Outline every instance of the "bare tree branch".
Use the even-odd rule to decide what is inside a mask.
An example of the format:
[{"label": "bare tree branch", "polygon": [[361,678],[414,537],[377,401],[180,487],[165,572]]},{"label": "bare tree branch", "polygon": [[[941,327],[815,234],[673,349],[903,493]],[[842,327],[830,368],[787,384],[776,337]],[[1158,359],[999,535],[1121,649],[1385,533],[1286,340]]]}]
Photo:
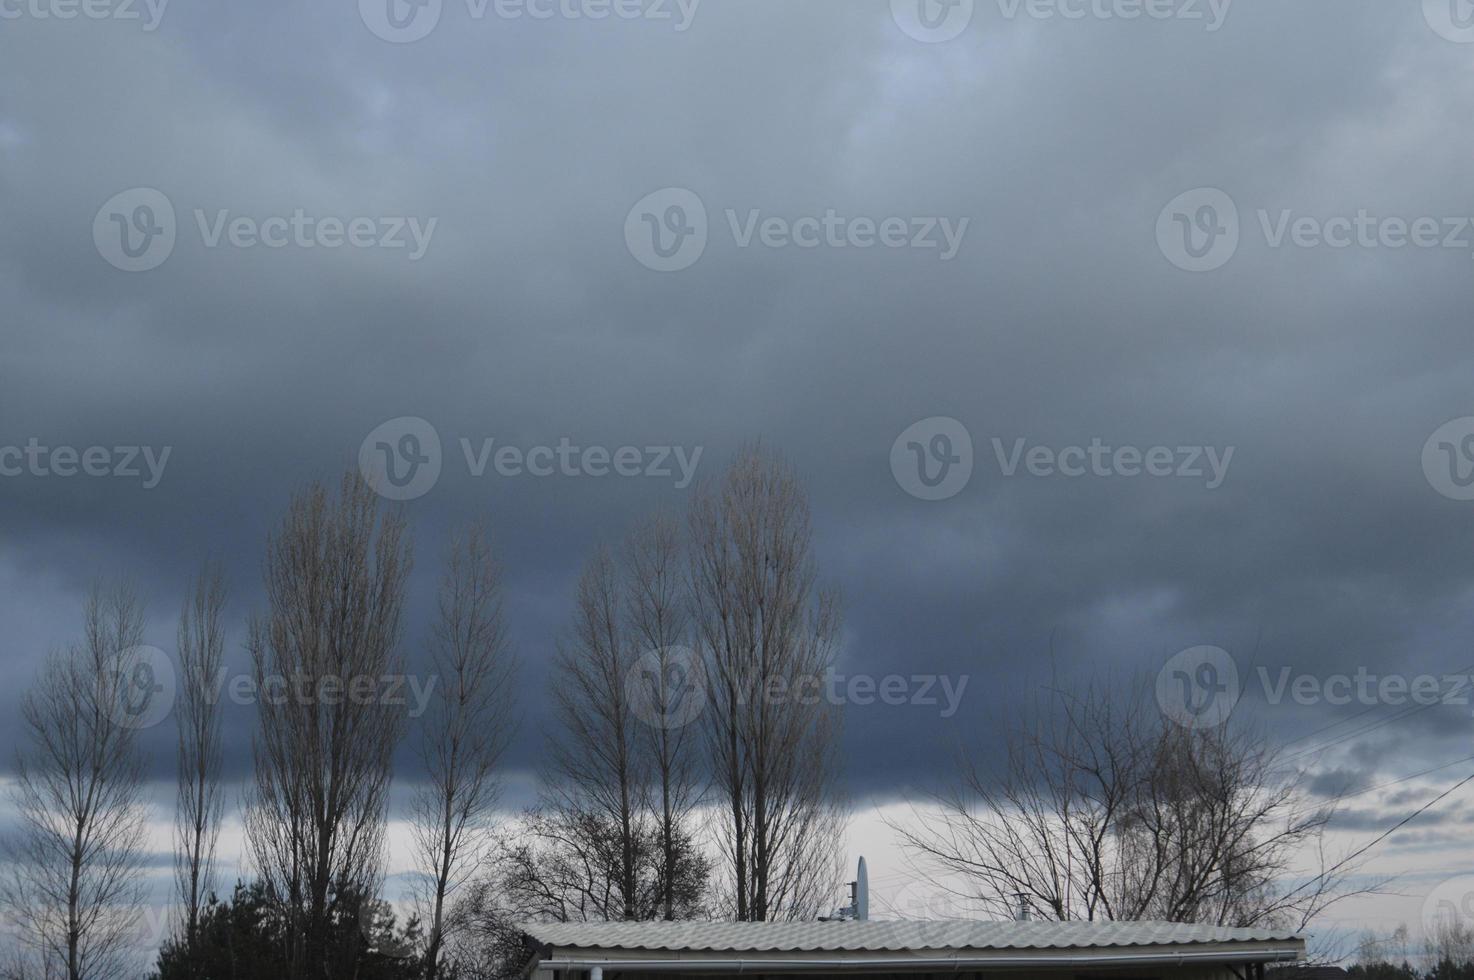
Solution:
[{"label": "bare tree branch", "polygon": [[1056,689],[1010,739],[1002,772],[984,772],[967,762],[961,785],[936,799],[941,817],[893,824],[914,863],[927,868],[977,908],[1011,916],[1021,895],[1035,913],[1047,919],[1159,920],[1241,926],[1287,925],[1298,928],[1355,891],[1347,884],[1356,864],[1341,862],[1299,886],[1289,886],[1293,862],[1308,848],[1321,847],[1335,804],[1306,807],[1299,791],[1300,774],[1283,767],[1262,736],[1234,723],[1216,729],[1184,730],[1151,709],[1140,695],[1113,688],[1088,687],[1079,692]]},{"label": "bare tree branch", "polygon": [[426,884],[418,898],[428,929],[424,959],[426,978],[434,980],[442,970],[445,947],[460,925],[449,901],[487,855],[492,811],[500,790],[495,771],[514,730],[512,679],[516,665],[507,641],[500,599],[501,574],[483,527],[475,526],[452,546],[440,589],[438,618],[435,622],[430,662],[440,685],[438,697],[423,721],[421,755],[426,770],[410,811],[415,850]]},{"label": "bare tree branch", "polygon": [[175,821],[176,884],[182,908],[184,948],[194,950],[200,914],[212,891],[215,854],[223,806],[220,779],[222,757],[220,715],[212,693],[224,666],[224,632],[222,621],[226,589],[219,566],[208,565],[198,577],[182,608],[178,631],[180,672],[176,703],[179,738],[177,799]]},{"label": "bare tree branch", "polygon": [[21,716],[26,742],[17,754],[18,774],[10,792],[20,828],[8,845],[8,874],[0,896],[20,927],[21,955],[41,976],[83,980],[106,980],[135,973],[134,927],[142,899],[140,878],[147,812],[142,798],[143,772],[136,731],[124,711],[134,694],[135,670],[152,668],[139,658],[144,616],[137,596],[127,585],[94,589],[84,607],[84,641],[64,652],[53,655],[22,703]]},{"label": "bare tree branch", "polygon": [[397,648],[410,552],[401,515],[380,516],[375,492],[351,473],[334,500],[320,484],[295,497],[281,526],[269,540],[264,579],[270,610],[253,624],[249,644],[259,696],[259,730],[253,742],[256,761],[254,790],[247,816],[247,832],[258,871],[290,918],[288,959],[294,977],[328,974],[326,937],[336,894],[372,896],[378,891],[392,755],[405,727],[402,710],[380,694],[383,679],[403,672]]},{"label": "bare tree branch", "polygon": [[836,599],[817,588],[807,500],[791,467],[753,447],[740,456],[717,487],[703,487],[690,511],[691,579],[696,637],[707,666],[711,702],[705,715],[707,742],[724,825],[720,834],[735,918],[754,921],[812,917],[829,903],[837,890],[841,812],[836,802],[839,714],[821,696],[824,675],[832,666],[840,619]]}]

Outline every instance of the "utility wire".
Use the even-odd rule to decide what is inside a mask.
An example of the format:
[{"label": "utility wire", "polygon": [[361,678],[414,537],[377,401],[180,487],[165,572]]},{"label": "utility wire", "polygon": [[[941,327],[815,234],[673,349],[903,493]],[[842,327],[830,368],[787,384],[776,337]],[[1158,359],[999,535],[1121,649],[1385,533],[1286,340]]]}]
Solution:
[{"label": "utility wire", "polygon": [[1353,799],[1389,788],[1407,782],[1411,780],[1442,771],[1467,762],[1474,762],[1474,755],[1458,760],[1425,770],[1364,790],[1342,797],[1342,800]]},{"label": "utility wire", "polygon": [[[1399,713],[1358,730],[1332,739],[1317,747],[1313,746],[1290,755],[1285,761],[1289,761],[1307,755],[1320,753],[1343,742],[1409,716],[1446,703],[1444,695],[1437,700],[1426,704],[1416,705]],[[1345,724],[1349,724],[1377,710],[1382,705],[1372,705],[1362,711],[1284,743],[1288,746],[1307,740]],[[1462,677],[1470,675],[1474,670],[1474,664],[1470,664],[1454,675]]]},{"label": "utility wire", "polygon": [[1369,843],[1346,857],[1331,868],[1286,894],[1282,900],[1287,899],[1315,883],[1324,879],[1367,853],[1458,790],[1474,781],[1474,773],[1472,773],[1399,822]]}]

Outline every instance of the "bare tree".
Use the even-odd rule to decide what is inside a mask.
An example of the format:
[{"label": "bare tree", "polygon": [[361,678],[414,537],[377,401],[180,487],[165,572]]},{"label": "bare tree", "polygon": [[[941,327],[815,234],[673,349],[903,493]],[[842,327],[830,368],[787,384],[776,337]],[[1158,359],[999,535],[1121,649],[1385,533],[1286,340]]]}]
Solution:
[{"label": "bare tree", "polygon": [[1362,977],[1401,978],[1412,980],[1420,974],[1414,970],[1409,953],[1410,932],[1406,923],[1402,923],[1386,935],[1368,930],[1363,931],[1350,942],[1344,937],[1327,937],[1320,934],[1312,938],[1316,945],[1323,947],[1320,951],[1312,949],[1307,955],[1307,961],[1312,964],[1332,966],[1349,960],[1354,971]]},{"label": "bare tree", "polygon": [[402,515],[379,515],[377,495],[352,473],[344,478],[336,499],[318,484],[295,497],[279,530],[268,541],[264,580],[270,611],[253,623],[249,643],[259,701],[259,729],[254,739],[255,783],[247,818],[247,832],[258,871],[290,919],[287,954],[294,976],[332,976],[327,938],[336,896],[374,896],[379,884],[392,754],[404,730],[403,711],[383,690],[384,679],[403,672],[397,653],[405,585],[411,561]]},{"label": "bare tree", "polygon": [[691,821],[702,794],[697,755],[699,728],[691,723],[703,706],[706,694],[700,662],[686,645],[691,642],[689,602],[684,571],[684,555],[679,524],[666,516],[657,516],[638,526],[626,543],[626,602],[629,627],[641,654],[625,686],[635,685],[639,712],[643,714],[640,734],[649,767],[649,796],[659,844],[659,884],[661,912],[666,920],[676,919],[678,908],[689,907],[689,896],[679,895],[692,876]]},{"label": "bare tree", "polygon": [[10,792],[20,826],[10,845],[3,897],[15,920],[25,950],[17,971],[70,980],[101,980],[128,975],[136,969],[130,945],[142,898],[140,878],[146,815],[142,794],[143,770],[136,736],[144,713],[133,713],[156,694],[154,665],[139,649],[143,627],[142,607],[130,587],[95,588],[85,604],[83,642],[50,658],[34,687],[23,698],[21,713],[27,743],[17,754],[18,774]]},{"label": "bare tree", "polygon": [[1431,925],[1431,933],[1425,937],[1425,961],[1429,972],[1437,971],[1442,974],[1450,974],[1474,964],[1474,925],[1465,919],[1459,917],[1439,916]]},{"label": "bare tree", "polygon": [[178,729],[178,780],[175,825],[176,882],[183,912],[183,938],[186,950],[195,950],[199,917],[212,891],[215,854],[223,805],[220,778],[222,756],[219,707],[213,695],[213,686],[224,666],[224,630],[222,622],[226,591],[220,567],[208,564],[198,577],[183,605],[178,631],[180,674],[176,698]]},{"label": "bare tree", "polygon": [[837,887],[841,818],[835,787],[838,765],[838,714],[820,694],[833,659],[840,621],[835,597],[818,589],[807,499],[791,466],[755,447],[742,452],[718,487],[703,487],[691,510],[691,585],[697,642],[706,661],[711,700],[705,718],[714,782],[725,824],[721,837],[736,919],[753,921],[810,917],[826,905]]},{"label": "bare tree", "polygon": [[[516,895],[509,899],[503,876],[497,872],[476,878],[455,900],[455,914],[463,925],[453,936],[447,937],[457,980],[510,980],[521,977],[527,958],[524,934],[519,924],[539,918],[535,910],[516,903]],[[493,867],[501,868],[506,866],[499,861]]]},{"label": "bare tree", "polygon": [[[1010,739],[1002,772],[985,772],[967,762],[961,786],[934,800],[941,812],[894,825],[916,867],[993,914],[1012,915],[1021,898],[1043,919],[1165,920],[1235,926],[1287,925],[1297,928],[1352,892],[1345,885],[1355,865],[1327,862],[1321,845],[1335,806],[1308,806],[1298,791],[1299,775],[1282,767],[1262,737],[1234,723],[1214,729],[1184,730],[1151,709],[1140,694],[1096,685],[1078,693],[1057,690]],[[1323,872],[1292,888],[1286,884],[1297,858],[1308,851],[1321,853]]]},{"label": "bare tree", "polygon": [[451,549],[441,587],[430,661],[439,682],[439,697],[423,722],[424,779],[412,805],[412,828],[419,862],[427,884],[420,899],[428,931],[424,960],[426,977],[433,980],[440,974],[446,946],[458,923],[449,899],[467,880],[486,853],[492,812],[499,791],[496,769],[514,730],[511,683],[515,666],[503,623],[500,594],[501,574],[483,527],[472,527]]},{"label": "bare tree", "polygon": [[636,664],[637,652],[624,622],[622,590],[615,562],[607,550],[599,548],[579,580],[571,639],[559,644],[552,691],[564,727],[550,739],[553,775],[548,792],[548,808],[564,814],[553,823],[588,824],[601,828],[596,836],[611,835],[616,870],[609,918],[634,920],[648,903],[651,888],[643,846],[648,839],[648,817],[641,799],[648,775],[636,716],[627,681]]},{"label": "bare tree", "polygon": [[618,558],[602,547],[590,559],[578,585],[574,620],[568,640],[560,645],[552,688],[562,727],[552,738],[552,766],[540,806],[525,816],[521,833],[505,851],[500,886],[507,902],[533,918],[565,920],[636,920],[689,917],[702,907],[709,870],[690,825],[698,798],[691,740],[673,717],[676,701],[693,693],[684,686],[677,692],[675,667],[691,667],[679,646],[687,630],[678,527],[669,520],[654,519],[632,532]]},{"label": "bare tree", "polygon": [[[623,886],[623,864],[626,848],[619,823],[591,808],[570,806],[562,797],[524,814],[519,829],[493,864],[494,872],[477,881],[484,909],[486,896],[495,896],[504,923],[523,921],[649,921],[664,915],[664,891],[661,877],[662,841],[653,821],[644,821],[631,847],[637,867],[637,902],[630,916]],[[705,912],[710,863],[688,828],[679,828],[675,841],[674,883],[672,889],[673,919],[698,918]]]},{"label": "bare tree", "polygon": [[552,764],[539,807],[525,814],[518,834],[505,846],[494,883],[489,885],[502,903],[525,918],[564,921],[674,919],[691,917],[704,908],[710,863],[699,847],[692,824],[699,795],[694,736],[684,730],[705,691],[687,675],[694,656],[680,645],[687,640],[689,622],[678,524],[658,517],[637,527],[617,556],[600,547],[590,559],[578,584],[573,627],[560,647],[552,686],[562,728],[552,736]]}]

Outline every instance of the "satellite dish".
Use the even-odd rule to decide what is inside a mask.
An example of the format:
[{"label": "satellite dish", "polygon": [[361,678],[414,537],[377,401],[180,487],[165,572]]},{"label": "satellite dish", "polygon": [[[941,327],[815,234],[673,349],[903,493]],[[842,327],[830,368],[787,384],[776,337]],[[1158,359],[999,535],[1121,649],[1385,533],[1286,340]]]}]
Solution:
[{"label": "satellite dish", "polygon": [[856,885],[855,904],[855,918],[859,921],[868,921],[868,877],[865,857],[859,857]]}]

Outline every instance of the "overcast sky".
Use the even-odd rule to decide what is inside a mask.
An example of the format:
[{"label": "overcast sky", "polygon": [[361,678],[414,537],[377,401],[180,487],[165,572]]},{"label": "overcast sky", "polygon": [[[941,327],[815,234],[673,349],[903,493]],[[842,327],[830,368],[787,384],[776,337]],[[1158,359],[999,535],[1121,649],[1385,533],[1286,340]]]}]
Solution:
[{"label": "overcast sky", "polygon": [[[907,677],[906,705],[846,695],[847,787],[863,813],[950,779],[955,748],[996,749],[1009,713],[1058,672],[1154,680],[1179,650],[1221,647],[1241,673],[1243,705],[1321,774],[1316,789],[1368,789],[1470,756],[1474,707],[1377,696],[1340,705],[1277,699],[1260,677],[1474,673],[1474,420],[1474,128],[1474,19],[1465,0],[1389,3],[1151,0],[911,2],[879,0],[489,0],[278,2],[0,0],[0,669],[0,743],[14,742],[16,702],[47,650],[76,638],[81,594],[98,575],[131,575],[151,600],[150,642],[168,650],[184,583],[208,554],[229,568],[234,667],[245,617],[259,608],[262,540],[295,489],[393,453],[426,460],[405,495],[418,555],[404,652],[414,661],[449,528],[486,517],[507,568],[507,608],[523,667],[525,724],[510,761],[519,793],[531,786],[549,716],[545,671],[587,552],[656,508],[677,510],[750,440],[786,454],[810,487],[821,576],[846,599],[841,674]],[[1412,918],[1439,881],[1468,863],[1469,795],[1463,793],[1393,839],[1377,867],[1409,871],[1404,896],[1358,906],[1348,926]],[[1470,762],[1354,799],[1344,840],[1368,840],[1469,772]],[[245,771],[252,711],[231,706],[231,773]],[[172,726],[147,732],[167,778]]]}]

